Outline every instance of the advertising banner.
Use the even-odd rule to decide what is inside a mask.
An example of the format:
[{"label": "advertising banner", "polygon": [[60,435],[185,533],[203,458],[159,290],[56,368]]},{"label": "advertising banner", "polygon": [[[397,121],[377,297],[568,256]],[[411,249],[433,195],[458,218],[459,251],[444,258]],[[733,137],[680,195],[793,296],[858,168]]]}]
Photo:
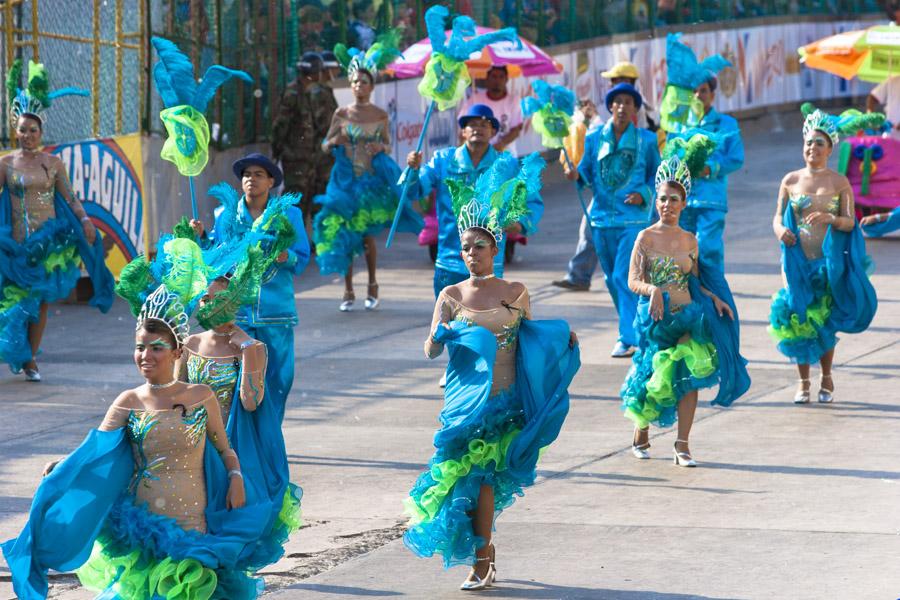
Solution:
[{"label": "advertising banner", "polygon": [[95,139],[52,146],[44,149],[59,156],[66,167],[75,194],[83,203],[86,211],[97,228],[103,234],[107,266],[116,277],[124,266],[143,251],[143,221],[142,162],[140,134],[132,134],[113,138]]}]

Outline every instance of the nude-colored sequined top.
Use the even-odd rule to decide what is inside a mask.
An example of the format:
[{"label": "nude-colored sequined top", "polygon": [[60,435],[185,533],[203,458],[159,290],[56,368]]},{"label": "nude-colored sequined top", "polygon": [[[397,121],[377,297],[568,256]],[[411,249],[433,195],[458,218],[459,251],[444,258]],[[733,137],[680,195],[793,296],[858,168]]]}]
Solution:
[{"label": "nude-colored sequined top", "polygon": [[354,168],[354,173],[357,177],[366,172],[371,171],[371,164],[373,156],[366,149],[366,144],[373,142],[383,143],[386,147],[385,152],[390,154],[390,134],[387,121],[383,120],[375,122],[363,123],[352,121],[336,113],[331,128],[340,127],[341,132],[351,141],[345,146],[346,154]]},{"label": "nude-colored sequined top", "polygon": [[[489,330],[495,335],[497,342],[497,351],[493,374],[492,395],[507,389],[515,383],[516,352],[519,326],[522,320],[531,318],[529,294],[524,290],[513,302],[497,308],[482,310],[471,309],[442,291],[437,301],[442,321],[447,322],[454,320],[461,321],[471,325],[479,325]],[[429,337],[425,344],[426,355],[433,356],[435,345]]]},{"label": "nude-colored sequined top", "polygon": [[168,410],[131,410],[128,419],[126,433],[132,447],[135,463],[135,471],[130,488],[139,506],[144,501],[152,512],[174,518],[183,529],[191,529],[206,532],[205,510],[207,502],[203,460],[207,429],[207,409],[202,403],[184,411],[180,408]]},{"label": "nude-colored sequined top", "polygon": [[820,224],[810,225],[803,222],[804,218],[812,212],[824,212],[839,216],[854,216],[850,214],[841,214],[840,194],[805,194],[797,195],[791,194],[789,198],[789,207],[794,211],[794,215],[798,228],[800,245],[807,259],[814,260],[823,257],[822,244],[827,233],[829,224]]},{"label": "nude-colored sequined top", "polygon": [[203,401],[183,408],[179,405],[171,409],[149,410],[112,405],[99,429],[107,431],[125,427],[125,434],[132,448],[134,463],[134,472],[128,491],[135,497],[135,504],[139,506],[145,503],[150,512],[175,519],[181,528],[206,533],[205,511],[207,504],[204,456],[207,437],[220,454],[230,449],[223,425],[212,426],[215,421],[222,422],[218,413],[215,420],[209,420],[210,411],[220,412],[212,394]]},{"label": "nude-colored sequined top", "polygon": [[187,374],[186,379],[188,383],[197,384],[205,384],[211,388],[218,401],[222,411],[223,420],[227,421],[234,395],[240,363],[237,357],[212,358],[196,354],[185,346]]},{"label": "nude-colored sequined top", "polygon": [[6,164],[6,182],[10,195],[12,213],[13,237],[16,241],[21,242],[29,235],[38,229],[45,222],[56,217],[54,198],[58,175],[57,168],[40,166],[36,170],[22,171]]},{"label": "nude-colored sequined top", "polygon": [[[689,290],[690,275],[697,271],[697,251],[696,238],[687,237],[675,241],[676,245],[664,252],[640,242],[636,243],[629,272],[629,287],[637,293],[649,296],[652,291],[652,287],[656,287],[669,294],[670,305],[675,307],[689,304],[692,300]],[[684,239],[688,240],[688,246],[684,246]]]}]

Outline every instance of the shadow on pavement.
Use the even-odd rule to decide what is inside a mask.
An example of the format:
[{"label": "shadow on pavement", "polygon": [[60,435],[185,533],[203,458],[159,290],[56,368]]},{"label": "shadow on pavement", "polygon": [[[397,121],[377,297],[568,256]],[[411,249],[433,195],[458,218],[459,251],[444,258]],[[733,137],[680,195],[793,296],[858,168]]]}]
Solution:
[{"label": "shadow on pavement", "polygon": [[[709,600],[738,600],[733,598],[701,596],[693,594],[663,593],[643,590],[639,591],[631,591],[545,584],[539,582],[513,579],[499,581],[495,586],[479,594],[487,597],[559,600]],[[515,588],[506,588],[503,584],[515,584]]]}]

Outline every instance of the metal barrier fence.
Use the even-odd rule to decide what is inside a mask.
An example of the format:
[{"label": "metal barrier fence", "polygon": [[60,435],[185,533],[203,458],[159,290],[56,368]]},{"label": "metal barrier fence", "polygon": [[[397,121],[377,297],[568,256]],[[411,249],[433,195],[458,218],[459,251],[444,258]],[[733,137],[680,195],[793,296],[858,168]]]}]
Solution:
[{"label": "metal barrier fence", "polygon": [[[143,72],[139,67],[143,60],[141,37],[144,3],[140,0],[84,0],[80,1],[44,0],[0,0],[0,27],[3,37],[0,47],[0,72],[6,73],[14,59],[21,58],[26,65],[29,59],[47,65],[52,90],[70,86],[91,90],[90,98],[66,97],[57,101],[46,113],[45,143],[107,136],[138,131],[145,98]],[[10,128],[4,126],[0,131],[0,147],[10,146]],[[4,84],[0,99],[4,117],[9,114],[9,100]]]},{"label": "metal barrier fence", "polygon": [[[294,65],[303,51],[331,49],[338,41],[365,48],[379,32],[391,27],[400,28],[406,46],[426,36],[422,16],[435,0],[0,0],[0,72],[5,73],[16,57],[44,62],[50,71],[52,88],[70,86],[91,89],[91,98],[65,98],[48,110],[47,143],[136,132],[163,132],[157,115],[162,107],[148,74],[155,59],[148,40],[154,34],[173,40],[192,59],[198,78],[213,63],[242,69],[254,76],[254,85],[230,81],[207,110],[214,147],[223,148],[267,140],[282,89],[294,76]],[[515,26],[523,37],[544,46],[569,43],[605,35],[639,31],[672,24],[689,24],[776,15],[840,14],[844,16],[879,11],[877,0],[444,0],[452,14],[470,14],[479,24],[494,27]],[[1,127],[0,147],[11,146],[9,127]],[[8,114],[9,100],[3,85],[0,98],[3,117]]]}]

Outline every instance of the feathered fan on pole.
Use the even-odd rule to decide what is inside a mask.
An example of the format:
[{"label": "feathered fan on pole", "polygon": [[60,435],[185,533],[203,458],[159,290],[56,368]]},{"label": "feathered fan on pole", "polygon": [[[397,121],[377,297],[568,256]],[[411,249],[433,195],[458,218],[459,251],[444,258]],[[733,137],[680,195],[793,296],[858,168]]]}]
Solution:
[{"label": "feathered fan on pole", "polygon": [[163,159],[174,163],[182,175],[194,176],[202,172],[208,162],[209,127],[204,114],[208,104],[220,86],[234,76],[250,84],[254,79],[246,72],[217,65],[210,66],[199,83],[195,78],[193,66],[189,58],[171,41],[158,37],[150,39],[160,58],[153,70],[154,82],[166,108],[159,114],[169,135],[160,154]]}]

